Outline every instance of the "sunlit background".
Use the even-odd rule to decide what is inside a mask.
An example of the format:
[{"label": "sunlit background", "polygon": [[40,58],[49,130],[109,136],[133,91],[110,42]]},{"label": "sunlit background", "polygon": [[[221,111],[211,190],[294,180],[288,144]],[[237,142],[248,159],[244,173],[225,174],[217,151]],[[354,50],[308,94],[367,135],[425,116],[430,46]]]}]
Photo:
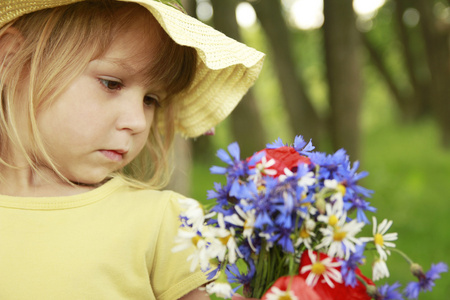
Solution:
[{"label": "sunlit background", "polygon": [[[323,9],[323,0],[282,0],[283,5],[291,25],[302,30],[310,30],[320,28],[324,22]],[[379,8],[385,4],[385,0],[354,0],[353,5],[354,9],[358,16],[358,21],[359,29],[363,31],[370,30],[372,25],[371,19],[376,15]],[[236,13],[237,21],[240,26],[246,28],[254,26],[257,21],[256,13],[251,5],[247,2],[242,2],[237,6]],[[197,0],[198,4],[196,13],[199,19],[203,21],[209,21],[213,14],[213,9],[209,0]],[[404,12],[403,19],[406,25],[413,27],[417,25],[420,19],[420,16],[417,10],[413,8],[409,8]],[[447,15],[447,19],[450,15],[450,9],[440,7],[436,7],[436,11]]]},{"label": "sunlit background", "polygon": [[[316,29],[321,27],[324,21],[323,10],[323,0],[282,0],[283,5],[289,20],[291,24],[299,29],[306,30]],[[375,15],[377,11],[385,2],[385,0],[373,0],[369,1],[365,0],[354,0],[353,5],[356,13],[365,21],[369,20]],[[237,6],[236,13],[237,20],[240,26],[245,27],[251,27],[257,22],[256,14],[252,6],[246,2],[242,2]],[[211,3],[207,0],[198,0],[197,15],[203,21],[207,21],[212,17],[213,11]],[[418,13],[411,10],[406,17],[411,23],[418,23]]]}]

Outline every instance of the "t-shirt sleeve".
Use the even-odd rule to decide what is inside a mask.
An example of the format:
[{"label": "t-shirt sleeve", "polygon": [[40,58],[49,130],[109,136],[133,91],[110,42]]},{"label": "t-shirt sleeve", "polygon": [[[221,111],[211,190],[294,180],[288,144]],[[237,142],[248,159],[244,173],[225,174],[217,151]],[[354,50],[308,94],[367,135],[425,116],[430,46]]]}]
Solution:
[{"label": "t-shirt sleeve", "polygon": [[162,216],[161,224],[158,236],[153,263],[150,273],[150,279],[153,290],[158,300],[172,300],[177,299],[207,282],[205,274],[199,269],[193,272],[190,271],[190,262],[187,262],[187,257],[194,251],[194,247],[175,253],[171,251],[175,245],[174,241],[180,224],[179,216],[180,212],[180,207],[178,203],[178,199],[184,197],[175,193],[171,193],[164,208],[161,212]]}]

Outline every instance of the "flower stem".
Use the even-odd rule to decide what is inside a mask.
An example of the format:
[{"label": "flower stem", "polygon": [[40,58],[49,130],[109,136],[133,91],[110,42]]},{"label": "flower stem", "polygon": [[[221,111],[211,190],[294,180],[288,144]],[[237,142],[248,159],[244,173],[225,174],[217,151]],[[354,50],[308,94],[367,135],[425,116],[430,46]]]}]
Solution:
[{"label": "flower stem", "polygon": [[398,249],[394,248],[391,248],[389,249],[401,255],[410,265],[414,263],[404,252]]}]

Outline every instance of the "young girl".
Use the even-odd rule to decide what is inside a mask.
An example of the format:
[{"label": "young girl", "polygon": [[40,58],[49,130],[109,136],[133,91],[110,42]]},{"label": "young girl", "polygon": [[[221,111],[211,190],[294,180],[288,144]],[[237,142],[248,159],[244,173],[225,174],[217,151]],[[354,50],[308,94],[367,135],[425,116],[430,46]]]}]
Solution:
[{"label": "young girl", "polygon": [[209,281],[201,271],[191,273],[186,258],[190,255],[189,251],[175,253],[171,251],[178,226],[178,200],[183,197],[173,192],[158,190],[167,182],[169,150],[175,130],[187,138],[201,135],[226,117],[253,83],[261,69],[263,54],[234,41],[181,12],[179,4],[166,1],[140,0],[1,0],[0,5],[0,86],[1,91],[0,136],[0,299],[206,299],[206,295],[198,288]]}]

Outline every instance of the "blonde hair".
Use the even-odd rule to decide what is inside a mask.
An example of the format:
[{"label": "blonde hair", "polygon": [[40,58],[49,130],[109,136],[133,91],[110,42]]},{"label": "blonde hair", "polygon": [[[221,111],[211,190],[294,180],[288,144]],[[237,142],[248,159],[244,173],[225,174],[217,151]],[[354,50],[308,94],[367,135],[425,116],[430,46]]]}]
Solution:
[{"label": "blonde hair", "polygon": [[[0,31],[0,38],[4,35],[6,30],[11,27],[16,29],[24,36],[19,50],[12,53],[7,62],[1,62],[0,94],[2,106],[0,114],[0,163],[9,167],[17,167],[8,162],[8,152],[12,144],[24,154],[29,165],[37,172],[39,163],[44,163],[51,167],[62,179],[69,181],[58,171],[58,167],[47,153],[36,123],[36,113],[55,100],[84,69],[90,61],[100,57],[107,51],[115,36],[135,20],[138,15],[148,14],[145,19],[148,26],[158,26],[161,43],[160,55],[156,62],[148,67],[148,76],[162,85],[168,93],[168,97],[156,111],[154,121],[146,146],[134,161],[118,172],[136,185],[142,186],[141,182],[156,188],[164,186],[168,181],[171,171],[169,156],[174,134],[174,119],[173,101],[178,101],[176,95],[192,83],[197,63],[197,55],[194,49],[178,45],[169,37],[145,8],[133,3],[118,2],[113,0],[87,0],[82,2],[39,11],[21,17],[4,26]],[[30,144],[30,149],[25,149],[21,130],[17,121],[19,115],[25,114],[30,119],[26,129]],[[28,81],[29,96],[26,103],[19,103],[13,99],[18,98],[19,89],[25,74]],[[164,126],[158,126],[162,119]],[[37,161],[41,157],[43,161]]]}]

